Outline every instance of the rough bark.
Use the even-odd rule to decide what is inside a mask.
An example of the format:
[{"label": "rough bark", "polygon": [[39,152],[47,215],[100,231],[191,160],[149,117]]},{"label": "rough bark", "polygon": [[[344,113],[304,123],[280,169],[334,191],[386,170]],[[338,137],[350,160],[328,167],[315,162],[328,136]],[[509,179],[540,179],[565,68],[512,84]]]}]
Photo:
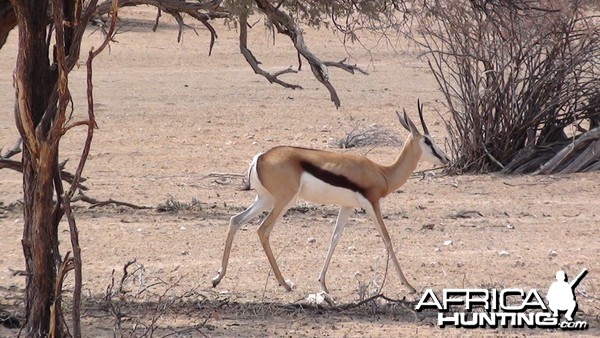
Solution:
[{"label": "rough bark", "polygon": [[4,44],[11,30],[15,27],[17,23],[16,16],[13,9],[12,5],[9,0],[0,0],[0,50]]},{"label": "rough bark", "polygon": [[17,21],[20,27],[18,35],[19,46],[15,76],[17,107],[15,114],[16,123],[23,140],[23,154],[22,158],[24,205],[24,227],[22,243],[27,273],[26,280],[26,322],[25,335],[30,337],[45,336],[49,334],[50,310],[53,303],[53,284],[56,274],[54,259],[58,253],[58,242],[53,235],[56,231],[53,203],[53,193],[54,187],[53,168],[58,166],[56,149],[44,139],[44,128],[38,129],[49,102],[56,75],[50,68],[46,35],[48,1],[24,1],[13,3]]}]

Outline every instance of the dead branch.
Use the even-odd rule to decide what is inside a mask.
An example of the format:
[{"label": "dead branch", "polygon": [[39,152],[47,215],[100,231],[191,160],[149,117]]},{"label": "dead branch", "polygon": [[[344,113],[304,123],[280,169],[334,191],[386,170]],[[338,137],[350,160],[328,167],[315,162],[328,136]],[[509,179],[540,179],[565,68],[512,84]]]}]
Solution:
[{"label": "dead branch", "polygon": [[[0,169],[10,169],[22,173],[22,163],[18,161],[2,158],[0,158]],[[74,180],[74,175],[64,170],[60,170],[61,179],[70,184],[73,184]],[[79,183],[78,188],[85,191],[89,190],[89,188],[83,184]],[[80,182],[86,181],[88,179],[81,177]]]},{"label": "dead branch", "polygon": [[14,144],[12,148],[11,148],[4,154],[0,154],[0,158],[5,159],[11,158],[13,156],[17,154],[21,153],[22,150],[21,149],[22,139],[19,137],[15,144]]},{"label": "dead branch", "polygon": [[409,303],[405,300],[398,300],[390,298],[381,293],[378,294],[361,301],[357,302],[343,304],[336,306],[333,307],[333,309],[342,310],[347,310],[359,307],[363,305],[368,303],[373,302],[378,299],[382,299],[388,302],[389,303]]},{"label": "dead branch", "polygon": [[403,299],[402,300],[394,299],[388,297],[381,293],[375,295],[359,301],[347,303],[325,307],[319,304],[293,303],[282,305],[282,308],[293,309],[298,309],[296,308],[305,309],[325,309],[329,310],[342,311],[354,309],[362,306],[366,304],[374,302],[378,299],[382,299],[391,304],[397,304],[410,305],[406,307],[411,309],[410,302]]},{"label": "dead branch", "polygon": [[593,162],[600,161],[600,126],[583,134],[565,147],[552,158],[540,167],[534,174],[548,174],[557,172],[566,173],[570,173],[580,171],[584,169]]},{"label": "dead branch", "polygon": [[115,271],[113,268],[111,275],[111,282],[106,290],[104,299],[108,306],[109,311],[112,316],[114,320],[114,326],[115,336],[122,336],[121,327],[122,319],[126,316],[121,312],[121,308],[120,304],[115,304],[112,299],[117,294],[120,296],[124,294],[124,284],[129,275],[128,270],[127,270],[132,264],[137,263],[135,259],[129,261],[124,265],[122,279],[121,277],[117,292],[114,290],[115,284]]},{"label": "dead branch", "polygon": [[[64,280],[69,271],[73,270],[75,267],[74,260],[70,256],[71,252],[67,252],[67,253],[62,261],[57,274],[57,279],[55,280],[54,291],[55,301],[52,305],[51,310],[51,317],[50,324],[51,322],[49,337],[58,337],[57,328],[54,324],[61,320],[62,316],[61,302],[60,301],[62,298],[62,288]],[[66,325],[64,329],[68,329]]]},{"label": "dead branch", "polygon": [[219,178],[235,178],[246,177],[246,175],[245,174],[231,173],[227,173],[213,172],[203,176],[203,179],[216,177]]},{"label": "dead branch", "polygon": [[0,158],[0,169],[9,169],[14,170],[20,172],[22,172],[22,166],[21,162],[16,161],[3,158]]},{"label": "dead branch", "polygon": [[336,67],[355,75],[355,71],[357,71],[365,75],[368,75],[368,72],[365,71],[357,66],[357,64],[352,65],[345,63],[347,59],[348,58],[345,58],[340,61],[336,62],[332,61],[324,61],[323,64],[329,67]]},{"label": "dead branch", "polygon": [[77,195],[71,198],[71,202],[75,202],[80,201],[85,202],[90,204],[89,209],[100,207],[112,204],[118,206],[123,206],[138,210],[143,209],[152,209],[152,207],[144,206],[137,205],[132,203],[115,200],[111,198],[107,200],[102,201],[88,196],[79,191]]},{"label": "dead branch", "polygon": [[472,218],[476,216],[483,217],[482,213],[476,210],[458,210],[460,211],[455,211],[450,213],[445,216],[445,218],[454,219],[462,218],[463,219],[467,219]]},{"label": "dead branch", "polygon": [[[158,12],[153,30],[157,29],[160,17],[162,12],[168,13],[175,19],[179,26],[178,39],[179,43],[181,41],[182,33],[184,28],[189,26],[185,24],[182,14],[186,14],[200,22],[207,28],[210,33],[211,37],[209,48],[209,55],[211,55],[217,35],[216,31],[209,21],[218,18],[230,18],[230,13],[221,4],[222,0],[217,0],[198,2],[190,2],[175,0],[117,0],[117,7],[145,5],[153,6],[157,8]],[[107,0],[97,6],[96,11],[97,15],[104,15],[110,12],[113,1]]]},{"label": "dead branch", "polygon": [[298,85],[288,83],[279,79],[278,76],[290,73],[296,73],[298,72],[290,67],[272,74],[264,70],[260,66],[260,62],[255,57],[247,46],[248,24],[248,16],[247,11],[239,15],[239,21],[240,28],[239,43],[240,51],[255,73],[264,77],[271,83],[276,83],[286,88],[297,89],[302,89],[302,87]]},{"label": "dead branch", "polygon": [[330,93],[331,99],[338,109],[340,105],[340,101],[336,91],[329,79],[328,65],[340,68],[352,73],[357,70],[366,75],[366,72],[354,65],[345,64],[345,59],[339,62],[323,62],[314,54],[309,50],[305,43],[302,31],[288,14],[281,10],[278,6],[274,6],[269,0],[256,0],[255,2],[260,10],[267,16],[275,28],[277,29],[278,33],[286,35],[291,39],[298,53],[304,57],[309,63],[314,76],[320,82],[327,88]]},{"label": "dead branch", "polygon": [[[299,72],[301,65],[300,55],[308,61],[315,78],[327,88],[336,107],[340,107],[340,100],[334,87],[330,82],[328,71],[328,67],[339,68],[352,74],[357,71],[367,76],[367,72],[355,65],[346,63],[346,59],[339,61],[322,61],[308,49],[305,43],[302,31],[288,14],[280,7],[284,2],[274,5],[269,0],[258,0],[254,2],[258,7],[269,19],[279,33],[289,36],[298,52],[299,60],[298,70],[291,67],[275,72],[268,72],[262,68],[260,63],[248,47],[248,17],[251,11],[250,7],[240,8],[239,21],[240,34],[239,39],[239,47],[242,54],[255,73],[264,77],[271,83],[276,83],[286,88],[301,89],[300,85],[289,83],[280,79],[281,75]],[[183,30],[186,25],[181,14],[187,14],[202,23],[210,31],[211,39],[209,50],[210,56],[217,36],[216,30],[208,21],[219,18],[231,18],[231,13],[229,9],[221,6],[221,1],[207,1],[199,3],[175,0],[117,0],[117,7],[144,5],[150,5],[156,7],[158,11],[155,21],[154,29],[156,29],[162,12],[170,14],[177,22],[179,26],[178,41],[180,41]],[[105,1],[97,6],[96,11],[97,15],[103,15],[109,12],[111,1]]]}]

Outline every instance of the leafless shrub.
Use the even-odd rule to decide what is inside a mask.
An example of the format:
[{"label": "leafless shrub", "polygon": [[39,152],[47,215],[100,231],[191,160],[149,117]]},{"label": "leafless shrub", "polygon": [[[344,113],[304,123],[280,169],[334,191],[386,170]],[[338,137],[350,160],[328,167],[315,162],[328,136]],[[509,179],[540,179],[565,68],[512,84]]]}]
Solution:
[{"label": "leafless shrub", "polygon": [[368,127],[354,126],[346,135],[339,139],[333,141],[332,146],[338,147],[344,149],[369,146],[398,146],[402,145],[402,141],[398,138],[397,133],[382,127],[375,125],[373,125]]},{"label": "leafless shrub", "polygon": [[[154,277],[147,276],[144,266],[134,259],[124,264],[122,276],[119,281],[115,281],[115,270],[112,271],[111,282],[107,287],[103,302],[103,307],[113,319],[113,333],[115,337],[152,337],[160,329],[159,320],[168,315],[177,308],[176,303],[185,302],[197,295],[194,289],[178,294],[175,289],[179,287],[184,276],[177,277],[167,281]],[[166,336],[185,333],[198,332],[206,323],[206,319],[199,324],[186,328],[184,332],[174,331]]]},{"label": "leafless shrub", "polygon": [[[415,40],[424,47],[427,60],[443,94],[452,119],[449,130],[454,161],[453,168],[458,171],[476,172],[502,169],[506,172],[527,172],[535,170],[553,156],[568,143],[598,125],[600,120],[600,28],[597,2],[574,0],[470,1],[464,0],[425,1],[414,11],[419,11],[413,31]],[[588,166],[600,161],[597,155],[587,161]]]},{"label": "leafless shrub", "polygon": [[187,203],[176,200],[174,197],[169,195],[166,201],[160,204],[156,207],[156,211],[161,212],[168,212],[191,211],[198,211],[202,210],[202,206],[200,201],[196,198],[192,198],[191,202]]}]

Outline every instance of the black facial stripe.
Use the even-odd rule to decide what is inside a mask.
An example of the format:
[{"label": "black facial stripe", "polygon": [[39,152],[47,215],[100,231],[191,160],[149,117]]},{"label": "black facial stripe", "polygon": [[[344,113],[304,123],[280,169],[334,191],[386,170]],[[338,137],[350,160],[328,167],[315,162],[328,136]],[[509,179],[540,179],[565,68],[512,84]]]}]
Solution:
[{"label": "black facial stripe", "polygon": [[439,161],[445,162],[445,160],[440,156],[442,155],[439,155],[433,147],[431,148],[434,155],[435,156],[439,159],[441,160]]},{"label": "black facial stripe", "polygon": [[442,156],[438,153],[432,143],[429,139],[430,138],[425,137],[424,140],[425,144],[428,145],[432,152],[434,156],[435,156],[443,162],[445,161]]},{"label": "black facial stripe", "polygon": [[366,196],[366,190],[362,187],[356,183],[352,181],[346,177],[323,169],[318,167],[311,163],[306,161],[301,161],[300,164],[303,170],[312,175],[318,179],[324,182],[334,186],[343,188],[360,193],[361,195]]}]

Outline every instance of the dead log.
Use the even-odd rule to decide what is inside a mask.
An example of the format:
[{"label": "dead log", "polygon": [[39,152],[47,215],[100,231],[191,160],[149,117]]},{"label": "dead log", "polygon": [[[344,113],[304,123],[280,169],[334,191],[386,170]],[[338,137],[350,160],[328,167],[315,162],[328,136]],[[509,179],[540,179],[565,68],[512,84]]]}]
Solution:
[{"label": "dead log", "polygon": [[534,174],[570,173],[581,171],[585,171],[590,165],[596,165],[600,158],[600,126],[581,135],[555,155],[555,156],[540,167]]},{"label": "dead log", "polygon": [[502,174],[524,174],[531,173],[537,170],[545,163],[549,160],[558,152],[565,147],[566,143],[555,143],[548,146],[534,146],[521,149],[505,167],[501,171]]}]

